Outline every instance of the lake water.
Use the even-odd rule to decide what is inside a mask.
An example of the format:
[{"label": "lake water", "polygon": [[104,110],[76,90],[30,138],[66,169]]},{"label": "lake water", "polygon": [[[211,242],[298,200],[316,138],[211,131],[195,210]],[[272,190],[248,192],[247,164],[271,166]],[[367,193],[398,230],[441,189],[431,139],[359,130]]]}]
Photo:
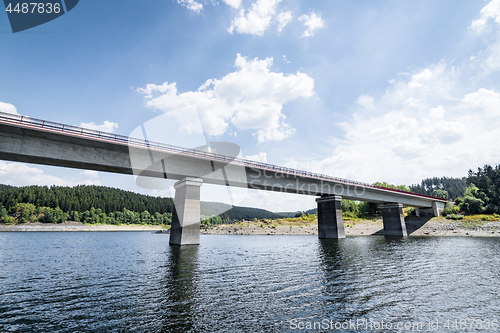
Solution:
[{"label": "lake water", "polygon": [[320,241],[314,236],[201,236],[201,246],[169,247],[167,235],[144,232],[30,232],[0,233],[0,332],[265,332],[328,331],[361,332],[433,331],[438,332],[498,331],[495,325],[500,319],[500,238],[426,238],[386,239],[382,237],[352,237],[339,241]]}]

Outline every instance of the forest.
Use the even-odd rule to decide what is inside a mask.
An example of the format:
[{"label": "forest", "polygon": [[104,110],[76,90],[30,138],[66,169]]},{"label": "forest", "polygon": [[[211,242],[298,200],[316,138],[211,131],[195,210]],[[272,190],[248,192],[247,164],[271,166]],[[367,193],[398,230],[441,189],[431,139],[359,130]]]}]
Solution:
[{"label": "forest", "polygon": [[[30,222],[59,223],[74,221],[92,224],[136,224],[167,225],[171,224],[174,206],[172,198],[153,197],[119,189],[100,186],[78,186],[72,187],[50,186],[31,186],[17,187],[0,184],[0,222],[13,224]],[[446,207],[442,214],[453,219],[461,219],[464,215],[479,214],[500,214],[500,166],[486,165],[476,171],[469,170],[467,177],[457,178],[446,177],[425,179],[419,184],[407,186],[390,184],[383,182],[373,183],[376,185],[453,200]],[[242,220],[271,219],[316,214],[316,208],[303,212],[293,212],[275,213],[262,209],[233,206],[227,204],[214,202],[201,202],[201,223],[211,224],[229,223]],[[380,214],[379,204],[343,200],[342,209],[345,218],[365,218]]]},{"label": "forest", "polygon": [[[500,210],[500,166],[494,166],[486,165],[476,171],[469,170],[467,177],[456,178],[450,177],[435,177],[422,180],[420,184],[407,186],[403,185],[395,185],[384,182],[377,182],[373,184],[376,185],[420,194],[433,196],[451,200],[441,214],[451,219],[462,219],[465,215],[484,214],[491,214],[499,218]],[[343,200],[342,207],[344,218],[369,218],[380,213],[379,205],[371,203],[359,202],[355,202],[347,200]],[[313,208],[304,212],[298,212],[294,215],[298,217],[302,214],[309,215],[317,213],[317,209]],[[410,208],[409,213],[413,212]]]},{"label": "forest", "polygon": [[464,195],[467,185],[467,177],[456,178],[450,177],[435,177],[422,180],[420,184],[409,185],[409,189],[413,192],[419,194],[428,195],[432,195],[434,190],[439,189],[447,191],[450,199],[454,200],[459,197]]},{"label": "forest", "polygon": [[[82,185],[74,187],[46,186],[34,186],[16,187],[5,185],[0,185],[0,222],[7,223],[24,223],[28,222],[61,223],[68,221],[74,221],[92,224],[137,224],[170,225],[174,206],[172,198],[153,197],[123,190],[101,186],[86,186]],[[231,206],[226,204],[210,202],[201,202],[201,213],[205,223],[216,223],[229,222],[244,219],[278,218],[282,216],[266,210],[245,207]]]}]

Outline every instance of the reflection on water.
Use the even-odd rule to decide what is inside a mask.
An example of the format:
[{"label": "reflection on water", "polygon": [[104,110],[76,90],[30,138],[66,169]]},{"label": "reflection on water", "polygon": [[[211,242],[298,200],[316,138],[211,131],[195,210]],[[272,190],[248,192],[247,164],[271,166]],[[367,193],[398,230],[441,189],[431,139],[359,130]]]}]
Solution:
[{"label": "reflection on water", "polygon": [[[159,235],[142,232],[90,233],[0,233],[0,332],[15,332],[279,332],[293,331],[293,325],[322,322],[343,323],[350,321],[381,322],[390,323],[395,328],[398,323],[426,323],[437,321],[442,325],[448,320],[473,318],[499,320],[500,306],[500,243],[498,239],[474,238],[425,238],[389,239],[382,237],[349,237],[343,240],[319,240],[313,236],[202,236],[201,246],[168,247],[168,235]],[[355,332],[374,331],[360,327],[345,330]]]},{"label": "reflection on water", "polygon": [[167,310],[161,320],[162,324],[160,332],[171,332],[176,331],[181,332],[190,331],[194,325],[194,315],[196,311],[195,296],[197,289],[196,283],[194,283],[194,277],[196,270],[197,262],[198,246],[171,246],[168,258],[169,266],[165,273],[165,276],[163,280],[162,303]]}]

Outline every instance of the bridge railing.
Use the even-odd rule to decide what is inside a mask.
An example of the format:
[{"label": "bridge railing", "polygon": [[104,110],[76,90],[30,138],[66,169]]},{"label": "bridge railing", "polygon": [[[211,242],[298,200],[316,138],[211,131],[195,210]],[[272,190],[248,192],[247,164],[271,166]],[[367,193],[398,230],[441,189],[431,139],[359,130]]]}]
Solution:
[{"label": "bridge railing", "polygon": [[32,127],[38,128],[44,130],[86,137],[101,140],[105,140],[128,145],[132,145],[169,151],[170,152],[205,158],[228,163],[236,163],[248,167],[263,169],[312,178],[337,182],[361,187],[379,189],[438,200],[444,201],[444,199],[414,193],[380,186],[327,175],[285,167],[271,164],[258,162],[239,158],[235,158],[225,155],[176,146],[157,142],[134,138],[126,136],[70,125],[64,124],[23,116],[2,112],[0,112],[0,122]]}]

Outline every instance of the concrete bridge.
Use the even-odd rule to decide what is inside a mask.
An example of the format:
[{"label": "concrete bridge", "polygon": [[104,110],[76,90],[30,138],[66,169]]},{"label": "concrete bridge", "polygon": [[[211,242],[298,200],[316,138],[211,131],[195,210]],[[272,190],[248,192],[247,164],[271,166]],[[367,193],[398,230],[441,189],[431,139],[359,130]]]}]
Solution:
[{"label": "concrete bridge", "polygon": [[67,125],[0,112],[0,159],[21,162],[134,175],[145,178],[158,178],[179,180],[175,183],[175,206],[169,243],[174,245],[199,244],[200,224],[200,187],[205,183],[315,196],[318,208],[318,230],[319,238],[345,238],[341,206],[341,198],[353,200],[381,203],[385,236],[407,236],[406,227],[402,211],[403,206],[411,206],[416,208],[417,214],[426,213],[437,217],[444,206],[447,200],[392,189],[315,173],[241,159],[226,155],[207,151],[206,147],[190,149]]}]

